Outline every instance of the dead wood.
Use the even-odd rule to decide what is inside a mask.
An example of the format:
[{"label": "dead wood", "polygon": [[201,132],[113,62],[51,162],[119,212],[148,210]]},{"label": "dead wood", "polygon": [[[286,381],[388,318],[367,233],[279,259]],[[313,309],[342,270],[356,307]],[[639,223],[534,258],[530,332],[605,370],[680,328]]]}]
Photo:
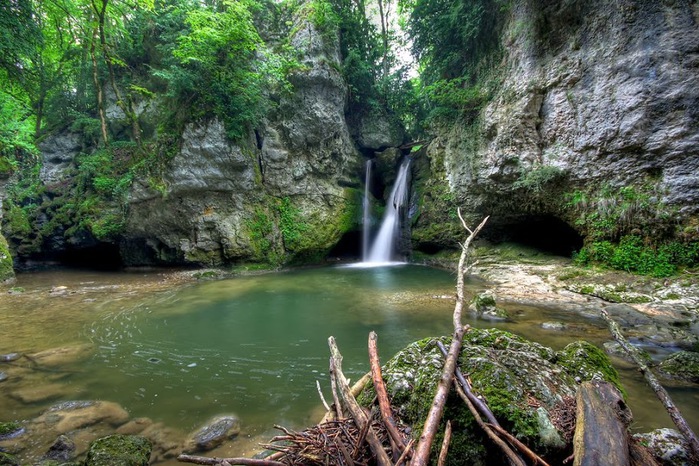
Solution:
[{"label": "dead wood", "polygon": [[623,335],[618,325],[609,315],[605,308],[601,310],[602,317],[607,321],[610,332],[614,338],[631,358],[639,368],[645,379],[663,405],[680,432],[684,436],[688,443],[694,460],[699,461],[699,440],[672,400],[670,396],[644,361],[639,352],[634,346],[629,343]]},{"label": "dead wood", "polygon": [[373,331],[369,333],[368,347],[372,378],[377,395],[382,419],[394,446],[394,454],[401,455],[406,444],[404,439],[397,427],[392,411],[386,388],[382,376],[377,346],[377,334]]},{"label": "dead wood", "polygon": [[613,386],[607,382],[602,383],[584,382],[579,386],[576,397],[577,401],[576,426],[573,443],[574,451],[574,466],[598,466],[605,465],[626,466],[630,464],[627,438],[628,434],[626,426],[616,413],[614,407],[609,405],[607,401],[610,397],[606,395],[602,396],[600,392],[606,390],[616,390]]},{"label": "dead wood", "polygon": [[456,381],[453,382],[458,395],[461,397],[474,417],[475,421],[483,430],[493,443],[501,449],[509,461],[512,466],[527,466],[524,462],[512,449],[509,445],[505,442],[491,429],[490,429],[482,419],[478,411]]},{"label": "dead wood", "polygon": [[445,428],[444,437],[438,458],[437,466],[444,466],[446,462],[449,446],[451,441],[452,433],[452,425],[450,420],[448,420]]},{"label": "dead wood", "polygon": [[458,214],[465,229],[469,232],[469,236],[461,246],[461,252],[457,270],[457,297],[453,314],[454,331],[452,341],[430,410],[427,416],[423,430],[418,442],[411,462],[411,466],[427,466],[431,447],[437,432],[453,377],[465,329],[462,324],[462,312],[464,304],[464,275],[470,270],[471,266],[467,264],[470,244],[488,220],[487,216],[473,231],[469,228],[458,210]]},{"label": "dead wood", "polygon": [[228,465],[259,466],[287,466],[286,464],[277,461],[265,459],[232,458],[215,458],[196,456],[184,454],[180,454],[177,459],[178,461],[183,462],[204,465],[211,465],[215,466]]},{"label": "dead wood", "polygon": [[549,464],[518,439],[513,435],[499,425],[487,424],[485,425],[490,428],[506,440],[523,455],[526,457],[535,465],[539,464],[543,466],[550,466]]},{"label": "dead wood", "polygon": [[[470,383],[466,380],[458,366],[456,366],[455,373],[456,379],[470,400],[478,410],[480,414],[486,418],[489,423],[498,426],[500,425],[492,412],[486,403],[475,395],[472,391]],[[447,355],[447,351],[441,341],[437,341],[437,345],[445,358]]]},{"label": "dead wood", "polygon": [[[355,422],[360,429],[370,422],[362,409],[350,392],[350,388],[342,371],[342,356],[336,344],[334,337],[330,336],[328,340],[328,344],[330,349],[335,371],[332,375],[335,379],[339,394]],[[378,466],[392,466],[392,462],[383,448],[383,446],[370,425],[367,431],[366,440],[375,456]]]}]

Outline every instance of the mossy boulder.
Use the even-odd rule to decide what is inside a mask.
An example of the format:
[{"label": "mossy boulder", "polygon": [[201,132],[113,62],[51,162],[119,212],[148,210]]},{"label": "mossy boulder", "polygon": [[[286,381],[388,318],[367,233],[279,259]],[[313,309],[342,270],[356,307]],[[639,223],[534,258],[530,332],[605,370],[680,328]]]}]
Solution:
[{"label": "mossy boulder", "polygon": [[148,466],[153,445],[148,439],[139,436],[119,435],[113,435],[98,439],[91,443],[84,466]]},{"label": "mossy boulder", "polygon": [[665,377],[692,382],[699,383],[699,353],[687,351],[680,351],[663,360],[657,367],[658,371]]},{"label": "mossy boulder", "polygon": [[13,281],[15,277],[13,266],[13,262],[6,239],[1,233],[0,236],[0,283],[9,283]]},{"label": "mossy boulder", "polygon": [[[606,355],[594,346],[584,342],[574,343],[558,352],[505,331],[493,329],[469,329],[465,336],[459,362],[460,370],[470,378],[474,392],[484,398],[501,425],[551,462],[560,462],[571,453],[571,425],[562,420],[572,418],[575,404],[571,402],[581,381],[595,379],[607,380],[618,386],[618,376]],[[450,337],[424,339],[410,345],[386,363],[383,373],[392,402],[402,420],[413,427],[415,435],[419,435],[430,406],[442,369],[444,359],[436,345],[438,340],[448,347],[450,343]],[[448,464],[497,465],[500,453],[492,448],[463,402],[452,393],[445,408],[444,421],[451,419],[454,428]],[[365,401],[374,396],[369,389],[361,398]],[[439,438],[434,445],[442,443]]]},{"label": "mossy boulder", "polygon": [[494,295],[488,292],[486,292],[475,295],[469,303],[469,309],[476,314],[479,318],[489,320],[507,320],[509,316],[506,310],[497,305]]}]

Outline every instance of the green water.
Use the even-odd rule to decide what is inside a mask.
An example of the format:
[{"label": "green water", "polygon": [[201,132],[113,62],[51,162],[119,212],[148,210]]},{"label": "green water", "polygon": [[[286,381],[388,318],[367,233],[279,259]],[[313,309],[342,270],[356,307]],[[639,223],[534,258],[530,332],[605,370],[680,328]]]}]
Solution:
[{"label": "green water", "polygon": [[[31,373],[17,382],[10,379],[0,385],[0,421],[32,418],[59,399],[101,399],[119,402],[134,417],[147,417],[184,432],[191,431],[215,414],[234,413],[242,419],[243,437],[259,439],[272,433],[275,423],[296,429],[317,422],[322,414],[316,380],[329,400],[327,337],[334,335],[344,356],[344,370],[354,380],[368,371],[367,336],[373,329],[379,336],[379,351],[384,361],[406,344],[420,338],[451,333],[455,275],[448,272],[419,266],[399,266],[379,268],[319,268],[190,284],[171,282],[159,273],[100,274],[74,271],[45,272],[19,276],[19,285],[26,289],[21,295],[0,295],[0,354],[16,351],[30,354],[50,348],[89,343],[94,348],[89,357],[62,374]],[[506,304],[514,322],[492,323],[465,316],[465,323],[480,327],[500,327],[557,349],[580,338],[600,345],[610,338],[603,322],[549,306],[529,306]],[[635,369],[617,360],[636,421],[633,428],[644,431],[673,424]],[[51,400],[21,403],[11,392],[46,382],[66,386],[70,394]],[[695,430],[698,426],[699,390],[680,386],[669,391]],[[540,323],[550,321],[567,322],[565,331],[544,330]],[[474,279],[467,283],[469,296],[487,285]],[[65,285],[66,291],[51,293],[52,286]]]},{"label": "green water", "polygon": [[234,412],[249,426],[279,424],[296,426],[305,421],[319,403],[315,380],[328,385],[328,336],[335,336],[343,353],[347,377],[357,378],[368,370],[366,343],[369,331],[375,330],[379,335],[381,352],[388,357],[406,344],[420,338],[449,332],[452,303],[448,300],[430,298],[436,291],[448,293],[453,286],[451,274],[424,267],[394,267],[378,269],[319,269],[212,282],[186,289],[157,303],[107,315],[90,326],[86,334],[98,347],[97,355],[89,362],[86,370],[92,374],[89,391],[127,406],[133,415],[151,417],[158,421],[192,427],[219,412]]}]

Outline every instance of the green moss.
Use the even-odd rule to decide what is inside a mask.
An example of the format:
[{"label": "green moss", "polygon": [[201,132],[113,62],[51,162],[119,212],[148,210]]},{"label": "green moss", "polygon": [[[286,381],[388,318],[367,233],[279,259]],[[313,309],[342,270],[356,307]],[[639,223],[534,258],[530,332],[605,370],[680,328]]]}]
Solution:
[{"label": "green moss", "polygon": [[20,466],[21,464],[17,458],[13,455],[0,451],[0,465],[5,466]]},{"label": "green moss", "polygon": [[17,422],[11,421],[9,422],[0,422],[0,437],[6,436],[15,432],[23,427]]},{"label": "green moss", "polygon": [[14,277],[13,260],[6,240],[4,236],[0,233],[0,283],[13,279]]},{"label": "green moss", "polygon": [[152,445],[150,441],[144,437],[121,435],[113,435],[95,440],[90,446],[84,466],[112,466],[116,465],[125,466],[148,466],[149,460],[152,449]]},{"label": "green moss", "polygon": [[562,350],[556,353],[556,357],[557,363],[563,367],[571,376],[576,377],[583,381],[591,380],[596,377],[600,377],[605,380],[613,384],[625,397],[626,393],[620,381],[618,372],[612,365],[608,356],[598,347],[588,342],[582,341],[578,341],[569,344]]}]

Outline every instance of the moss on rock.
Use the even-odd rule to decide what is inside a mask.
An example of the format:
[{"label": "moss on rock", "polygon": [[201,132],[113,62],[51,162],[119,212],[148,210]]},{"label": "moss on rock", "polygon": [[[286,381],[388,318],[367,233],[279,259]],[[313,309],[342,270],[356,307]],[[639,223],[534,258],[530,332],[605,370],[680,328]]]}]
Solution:
[{"label": "moss on rock", "polygon": [[[618,385],[618,377],[605,354],[589,343],[580,342],[570,345],[564,351],[558,352],[508,332],[495,329],[484,330],[472,328],[465,335],[459,362],[462,372],[470,377],[474,392],[484,398],[500,423],[522,441],[549,459],[562,460],[570,453],[571,446],[563,440],[572,437],[556,424],[554,411],[560,409],[576,392],[578,381],[602,378]],[[440,376],[444,360],[436,344],[439,340],[447,347],[450,343],[450,337],[423,339],[411,344],[386,363],[383,373],[392,402],[402,420],[412,426],[416,435],[421,431]],[[451,419],[454,429],[448,464],[498,464],[499,453],[493,449],[461,400],[451,394],[445,409],[444,419]],[[367,403],[373,396],[372,390],[368,390],[359,400]],[[577,364],[568,358],[577,358]]]},{"label": "moss on rock", "polygon": [[148,466],[152,447],[151,443],[148,439],[139,436],[119,435],[113,435],[98,439],[91,443],[84,466]]},{"label": "moss on rock", "polygon": [[11,256],[7,242],[4,236],[0,233],[0,283],[5,282],[9,282],[13,280],[15,276],[14,273],[12,256]]},{"label": "moss on rock", "polygon": [[683,380],[696,383],[699,383],[699,353],[687,351],[680,351],[663,360],[658,366],[658,371],[665,377]]}]

